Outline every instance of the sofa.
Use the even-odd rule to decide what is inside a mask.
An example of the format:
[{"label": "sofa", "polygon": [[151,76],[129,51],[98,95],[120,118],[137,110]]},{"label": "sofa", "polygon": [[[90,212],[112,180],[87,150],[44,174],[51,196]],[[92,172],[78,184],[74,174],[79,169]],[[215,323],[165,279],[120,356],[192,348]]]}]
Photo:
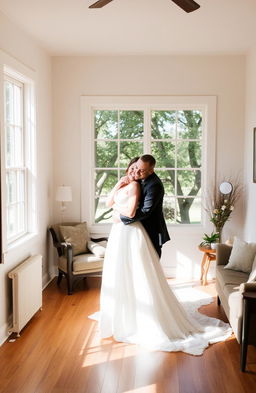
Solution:
[{"label": "sofa", "polygon": [[[256,291],[256,281],[247,283],[250,273],[224,268],[227,264],[233,247],[225,244],[218,244],[216,250],[216,285],[218,305],[222,305],[226,315],[232,328],[238,343],[241,343],[243,312],[243,293],[245,292]],[[256,345],[256,316],[254,313],[251,317],[251,321],[248,336],[248,343]]]}]

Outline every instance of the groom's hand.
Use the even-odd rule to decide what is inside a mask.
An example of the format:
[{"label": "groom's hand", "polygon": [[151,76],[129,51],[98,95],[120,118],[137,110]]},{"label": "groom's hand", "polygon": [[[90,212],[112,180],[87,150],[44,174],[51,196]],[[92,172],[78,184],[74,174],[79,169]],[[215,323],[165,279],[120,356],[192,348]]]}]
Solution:
[{"label": "groom's hand", "polygon": [[117,189],[119,189],[124,186],[128,184],[129,183],[129,179],[128,176],[124,176],[120,178],[117,184]]}]

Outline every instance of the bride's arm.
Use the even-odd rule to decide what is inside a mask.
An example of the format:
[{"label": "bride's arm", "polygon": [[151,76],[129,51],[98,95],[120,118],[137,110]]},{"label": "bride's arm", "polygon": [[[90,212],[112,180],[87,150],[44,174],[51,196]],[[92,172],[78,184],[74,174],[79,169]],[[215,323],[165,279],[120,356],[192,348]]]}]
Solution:
[{"label": "bride's arm", "polygon": [[134,181],[128,185],[129,189],[128,198],[128,202],[126,206],[119,206],[118,204],[114,204],[113,207],[114,210],[118,211],[118,213],[127,217],[132,218],[134,217],[137,209],[140,197],[140,186],[138,182]]},{"label": "bride's arm", "polygon": [[128,181],[126,176],[125,176],[121,178],[120,179],[113,188],[110,193],[106,201],[106,206],[109,207],[113,207],[114,203],[114,201],[115,193],[122,187],[127,184],[127,180]]}]

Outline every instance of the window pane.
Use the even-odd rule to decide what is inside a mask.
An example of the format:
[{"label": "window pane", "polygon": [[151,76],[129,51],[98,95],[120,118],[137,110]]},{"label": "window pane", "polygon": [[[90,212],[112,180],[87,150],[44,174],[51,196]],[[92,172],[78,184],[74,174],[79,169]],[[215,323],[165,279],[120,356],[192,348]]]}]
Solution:
[{"label": "window pane", "polygon": [[200,168],[201,166],[201,143],[199,142],[178,142],[177,145],[177,167],[180,168]]},{"label": "window pane", "polygon": [[13,102],[13,86],[10,82],[6,81],[5,82],[5,120],[7,123],[11,123],[14,124]]},{"label": "window pane", "polygon": [[159,168],[164,168],[166,167],[171,168],[175,168],[175,146],[173,143],[165,142],[151,142],[151,146],[152,154],[155,157],[156,161],[156,166]]},{"label": "window pane", "polygon": [[7,124],[6,129],[6,166],[7,168],[15,166],[15,140],[14,135],[15,135],[13,126],[8,126]]},{"label": "window pane", "polygon": [[17,174],[17,190],[18,188],[17,196],[17,200],[21,202],[24,202],[25,200],[25,172],[23,171],[18,171]]},{"label": "window pane", "polygon": [[22,125],[22,90],[20,86],[14,85],[14,124],[20,126]]},{"label": "window pane", "polygon": [[120,111],[120,138],[123,139],[139,139],[143,138],[144,121],[143,116],[143,111]]},{"label": "window pane", "polygon": [[7,238],[13,237],[14,236],[16,232],[16,228],[15,224],[16,220],[16,205],[9,205],[7,209]]},{"label": "window pane", "polygon": [[95,201],[95,223],[111,223],[112,221],[112,208],[110,208],[106,207],[106,202],[107,196],[101,196],[100,198],[96,198]]},{"label": "window pane", "polygon": [[178,111],[178,120],[177,124],[178,138],[198,139],[202,137],[202,114],[200,111],[192,110],[187,110],[183,111]]},{"label": "window pane", "polygon": [[177,201],[177,222],[181,224],[197,224],[201,222],[201,199],[199,198],[178,198]]},{"label": "window pane", "polygon": [[104,170],[98,170],[100,171],[95,171],[95,193],[97,198],[101,195],[108,196],[110,192],[118,180],[118,171]]},{"label": "window pane", "polygon": [[16,167],[23,166],[23,133],[21,128],[19,127],[15,127],[15,165]]},{"label": "window pane", "polygon": [[162,171],[157,170],[157,174],[162,181],[164,186],[165,191],[165,195],[170,196],[174,195],[175,193],[175,186],[174,188],[175,182],[175,171],[173,170],[160,170]]},{"label": "window pane", "polygon": [[156,139],[175,138],[176,128],[176,111],[152,111],[151,114],[151,120],[152,138]]},{"label": "window pane", "polygon": [[16,178],[16,174],[13,170],[13,172],[7,172],[6,178],[7,186],[7,202],[8,204],[13,203],[17,201],[17,190],[16,185],[17,187]]},{"label": "window pane", "polygon": [[141,142],[131,142],[125,141],[127,142],[120,142],[120,167],[124,167],[125,168],[127,167],[130,160],[135,157],[143,154],[143,143]]},{"label": "window pane", "polygon": [[17,230],[17,234],[23,233],[25,230],[25,208],[24,203],[21,203],[17,204],[17,223],[18,221]]},{"label": "window pane", "polygon": [[96,167],[103,168],[110,168],[115,167],[117,166],[118,148],[117,142],[105,142],[101,141],[103,142],[96,142],[95,144],[96,160]]},{"label": "window pane", "polygon": [[95,110],[94,113],[95,138],[98,139],[113,139],[117,137],[118,123],[118,111],[99,110]]},{"label": "window pane", "polygon": [[191,171],[184,170],[182,171],[177,171],[177,195],[179,196],[183,195],[184,196],[190,195],[191,196],[195,196],[199,194],[201,189],[201,171],[196,170],[198,171],[193,170]]},{"label": "window pane", "polygon": [[168,224],[172,224],[175,223],[175,198],[170,198],[165,196],[164,198],[163,205],[163,210],[165,219]]}]

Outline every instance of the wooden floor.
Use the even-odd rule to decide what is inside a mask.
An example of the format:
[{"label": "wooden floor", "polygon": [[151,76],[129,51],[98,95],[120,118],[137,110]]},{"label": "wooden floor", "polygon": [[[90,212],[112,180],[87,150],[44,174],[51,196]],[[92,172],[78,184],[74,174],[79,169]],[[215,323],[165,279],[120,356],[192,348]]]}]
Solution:
[{"label": "wooden floor", "polygon": [[[6,342],[0,349],[0,393],[145,393],[254,393],[256,389],[256,348],[250,346],[248,351],[247,372],[242,374],[239,370],[239,346],[234,337],[225,342],[212,345],[202,355],[197,357],[181,353],[151,352],[134,345],[117,343],[109,339],[101,340],[97,331],[97,323],[86,317],[98,309],[99,301],[99,283],[93,279],[85,286],[79,285],[72,296],[67,296],[65,290],[65,282],[63,281],[60,288],[56,288],[56,279],[44,290],[44,307],[42,312],[38,312],[32,320],[23,330],[20,338],[13,342]],[[211,316],[225,318],[222,310],[218,308],[215,303],[204,307],[200,310]],[[214,293],[214,284],[200,288]]]}]

